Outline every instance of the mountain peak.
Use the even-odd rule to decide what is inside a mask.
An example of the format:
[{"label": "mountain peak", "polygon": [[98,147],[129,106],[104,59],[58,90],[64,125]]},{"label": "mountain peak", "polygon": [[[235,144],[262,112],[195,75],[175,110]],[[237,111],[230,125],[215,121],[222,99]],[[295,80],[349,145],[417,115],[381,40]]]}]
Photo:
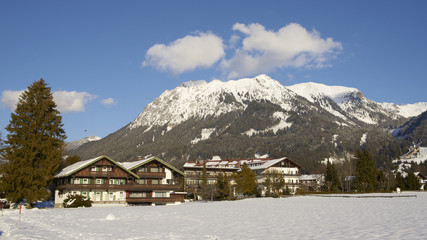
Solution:
[{"label": "mountain peak", "polygon": [[359,90],[355,88],[346,87],[342,86],[329,86],[324,84],[312,82],[308,82],[306,83],[301,83],[290,86],[288,88],[312,102],[314,102],[314,97],[326,96],[338,103],[342,103],[344,101],[343,97],[350,94],[356,94],[361,97],[363,96]]},{"label": "mountain peak", "polygon": [[140,126],[165,125],[175,125],[192,118],[204,118],[208,116],[219,116],[226,113],[237,110],[243,110],[247,107],[247,102],[256,101],[268,101],[279,105],[284,109],[291,109],[290,103],[284,100],[289,100],[295,94],[286,88],[278,81],[272,79],[268,76],[264,74],[253,78],[247,78],[223,82],[219,80],[214,80],[208,83],[205,81],[192,81],[181,84],[180,86],[170,91],[166,91],[154,101],[146,106],[145,110],[128,126],[132,129]]}]

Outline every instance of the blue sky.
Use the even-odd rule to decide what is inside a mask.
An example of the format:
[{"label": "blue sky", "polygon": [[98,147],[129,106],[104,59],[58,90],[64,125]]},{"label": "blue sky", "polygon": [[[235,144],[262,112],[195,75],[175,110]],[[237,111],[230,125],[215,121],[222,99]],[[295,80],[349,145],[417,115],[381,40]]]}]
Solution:
[{"label": "blue sky", "polygon": [[4,129],[9,122],[14,103],[20,91],[25,89],[34,81],[43,78],[50,86],[61,111],[65,130],[70,141],[93,135],[104,137],[129,123],[152,101],[167,89],[173,89],[183,82],[191,80],[234,79],[254,76],[264,73],[286,85],[310,81],[331,85],[338,85],[358,88],[365,96],[374,101],[404,104],[427,101],[427,62],[425,58],[427,54],[427,1],[270,1],[0,1],[0,131],[4,139],[7,133]]}]

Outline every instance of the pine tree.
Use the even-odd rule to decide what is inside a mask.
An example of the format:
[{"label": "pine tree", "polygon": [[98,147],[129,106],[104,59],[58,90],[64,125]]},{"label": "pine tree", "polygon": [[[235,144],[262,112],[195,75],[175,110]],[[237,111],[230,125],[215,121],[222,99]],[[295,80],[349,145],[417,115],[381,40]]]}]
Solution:
[{"label": "pine tree", "polygon": [[244,163],[241,170],[236,176],[237,191],[245,196],[254,195],[257,193],[257,182],[255,173],[248,167],[246,163]]},{"label": "pine tree", "polygon": [[53,96],[49,88],[42,78],[32,84],[20,97],[16,107],[15,113],[12,113],[10,122],[6,128],[9,133],[5,142],[6,146],[2,151],[2,157],[9,161],[3,165],[2,172],[3,176],[2,181],[2,186],[8,201],[17,202],[27,198],[27,207],[31,207],[32,203],[37,200],[47,200],[50,196],[47,186],[52,182],[54,175],[60,166],[61,160],[61,156],[64,146],[65,133],[63,129],[62,119],[54,101]]},{"label": "pine tree", "polygon": [[228,180],[227,175],[221,172],[217,175],[217,181],[216,185],[217,193],[216,199],[219,200],[224,200],[229,198],[230,194],[230,184]]},{"label": "pine tree", "polygon": [[327,161],[327,165],[325,175],[325,180],[327,187],[328,191],[338,191],[338,187],[340,183],[338,174],[335,164],[331,164],[330,161]]},{"label": "pine tree", "polygon": [[369,151],[365,150],[365,151],[358,150],[356,153],[356,159],[357,157],[356,166],[356,186],[359,192],[370,192],[374,191],[377,184],[377,170],[375,164],[375,162],[372,156]]},{"label": "pine tree", "polygon": [[421,186],[419,181],[418,180],[418,179],[413,172],[408,172],[408,174],[406,178],[405,179],[406,185],[406,189],[409,190],[416,190],[414,191],[420,190]]}]

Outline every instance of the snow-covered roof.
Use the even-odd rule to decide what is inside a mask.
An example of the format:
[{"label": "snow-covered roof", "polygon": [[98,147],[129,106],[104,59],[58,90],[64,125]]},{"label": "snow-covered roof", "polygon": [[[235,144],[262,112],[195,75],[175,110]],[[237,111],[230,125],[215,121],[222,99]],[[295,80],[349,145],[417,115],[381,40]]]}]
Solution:
[{"label": "snow-covered roof", "polygon": [[93,162],[97,160],[103,156],[99,156],[94,158],[78,162],[71,165],[61,170],[55,177],[56,178],[68,176],[68,175],[73,173],[80,169],[85,167],[89,165]]},{"label": "snow-covered roof", "polygon": [[283,158],[277,159],[265,161],[265,163],[257,166],[251,167],[250,166],[251,170],[261,170],[266,169],[280,162],[285,159],[287,158],[285,157]]},{"label": "snow-covered roof", "polygon": [[133,162],[123,162],[118,164],[120,164],[128,170],[132,170],[135,169],[135,168],[148,163],[155,160],[159,162],[169,168],[177,172],[182,175],[184,175],[184,173],[178,169],[166,162],[156,157],[151,157],[149,158],[140,160]]},{"label": "snow-covered roof", "polygon": [[130,174],[136,177],[139,177],[121,165],[110,158],[106,156],[99,156],[94,158],[78,162],[67,167],[61,170],[58,174],[53,177],[57,178],[66,177],[90,165],[95,162],[100,160],[103,158],[107,159],[108,160]]},{"label": "snow-covered roof", "polygon": [[322,177],[324,175],[320,174],[312,174],[310,175],[302,175],[299,177],[301,181],[302,180],[306,181],[311,180],[316,180]]}]

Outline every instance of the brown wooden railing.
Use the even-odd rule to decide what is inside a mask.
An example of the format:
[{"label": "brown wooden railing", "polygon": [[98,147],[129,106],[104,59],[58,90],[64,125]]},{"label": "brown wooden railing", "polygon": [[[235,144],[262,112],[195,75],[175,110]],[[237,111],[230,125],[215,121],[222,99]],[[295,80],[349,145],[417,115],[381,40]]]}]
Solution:
[{"label": "brown wooden railing", "polygon": [[136,173],[139,177],[144,178],[164,178],[166,177],[166,173],[164,172],[138,172]]},{"label": "brown wooden railing", "polygon": [[166,203],[175,202],[178,200],[174,197],[136,197],[127,197],[126,200],[126,202],[131,203]]},{"label": "brown wooden railing", "polygon": [[114,190],[135,191],[139,191],[162,190],[168,190],[175,191],[179,190],[180,186],[175,184],[176,185],[160,184],[139,184],[134,183],[130,184],[119,185],[111,184],[68,184],[58,185],[57,189],[60,190],[79,190],[77,189],[102,190],[104,189],[109,190]]}]

